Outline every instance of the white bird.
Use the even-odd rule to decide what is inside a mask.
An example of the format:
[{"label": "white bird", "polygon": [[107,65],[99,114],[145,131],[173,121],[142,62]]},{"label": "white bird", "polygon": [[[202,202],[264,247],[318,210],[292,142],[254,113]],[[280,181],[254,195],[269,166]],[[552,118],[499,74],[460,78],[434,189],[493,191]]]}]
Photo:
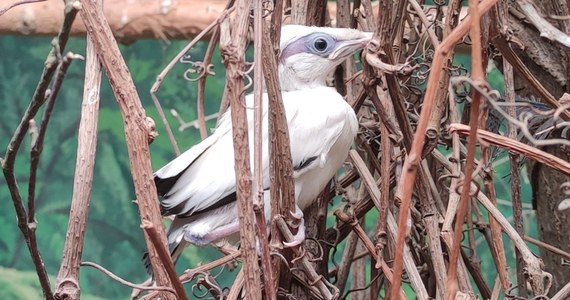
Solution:
[{"label": "white bird", "polygon": [[[371,38],[371,34],[352,29],[310,27],[295,25],[289,25],[282,28],[278,71],[290,137],[296,205],[301,209],[308,207],[334,175],[346,158],[357,132],[358,121],[352,108],[335,89],[326,86],[326,77],[345,59],[364,47]],[[190,243],[200,246],[240,235],[236,202],[234,160],[231,119],[229,109],[221,118],[213,134],[155,172],[155,183],[161,199],[161,210],[164,215],[176,215],[168,232],[168,241],[173,260],[177,259],[185,246]],[[265,191],[269,189],[269,167],[267,109],[267,93],[263,94],[263,182]],[[247,110],[250,150],[253,149],[253,95],[247,95],[245,99]],[[266,219],[270,217],[269,196],[265,196]]]}]

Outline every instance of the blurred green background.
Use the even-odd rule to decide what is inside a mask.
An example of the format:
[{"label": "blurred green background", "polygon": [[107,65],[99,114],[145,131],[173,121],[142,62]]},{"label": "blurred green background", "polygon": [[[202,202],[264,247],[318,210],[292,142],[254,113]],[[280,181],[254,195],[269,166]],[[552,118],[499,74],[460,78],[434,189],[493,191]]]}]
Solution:
[{"label": "blurred green background", "polygon": [[[103,78],[95,171],[83,260],[97,262],[122,277],[134,282],[144,281],[147,277],[141,259],[145,246],[138,216],[138,208],[131,202],[135,198],[129,167],[121,115],[106,78]],[[38,174],[36,216],[38,224],[37,235],[41,253],[54,285],[62,254],[68,219],[75,165],[78,125],[83,93],[84,61],[74,60],[57,99],[47,134]],[[31,98],[50,48],[50,38],[0,37],[1,62],[0,77],[1,108],[0,113],[0,156],[4,155],[9,141]],[[17,226],[15,213],[4,177],[0,181],[0,229],[0,299],[40,299],[41,292],[26,245]],[[160,136],[150,145],[153,169],[157,169],[175,157],[161,121],[152,102],[149,91],[158,74],[186,43],[176,41],[167,43],[155,40],[141,40],[129,46],[120,46],[147,114],[155,120]],[[185,121],[196,120],[196,84],[185,80],[183,75],[189,65],[179,64],[167,77],[158,94],[182,151],[201,141],[197,128],[190,128],[181,132],[177,129],[179,124],[169,111],[174,108]],[[129,296],[130,289],[114,282],[98,271],[88,268],[81,268],[81,287],[83,296],[92,295],[109,299]],[[217,52],[213,59],[217,76],[208,79],[205,108],[207,114],[217,113],[224,86],[224,70]],[[23,198],[27,199],[30,141],[29,135],[24,142],[16,163],[16,174]],[[219,255],[208,247],[201,249],[190,247],[178,265],[181,271],[202,261],[210,261]],[[85,55],[85,41],[81,38],[72,38],[65,50]],[[190,52],[193,60],[201,60],[207,44],[201,42]],[[41,110],[35,119],[38,124],[42,117]],[[215,120],[208,123],[209,127],[215,126]]]},{"label": "blurred green background", "polygon": [[[101,264],[121,277],[134,282],[143,282],[147,277],[140,259],[145,248],[136,206],[132,202],[134,194],[125,142],[121,115],[105,77],[102,91],[95,175],[83,259]],[[37,234],[41,252],[53,285],[60,263],[67,225],[75,164],[78,124],[83,92],[84,62],[76,59],[72,64],[57,100],[47,134],[38,175],[36,216],[38,224]],[[50,48],[50,38],[0,37],[1,68],[0,73],[0,156],[4,155],[7,144],[31,98]],[[0,229],[0,299],[41,299],[41,292],[28,251],[17,225],[14,209],[3,177],[0,181]],[[128,46],[120,46],[148,115],[155,120],[160,136],[151,144],[152,164],[155,171],[175,156],[151,99],[149,91],[157,75],[187,42],[142,40]],[[194,128],[178,131],[178,121],[168,112],[175,108],[185,121],[196,120],[196,84],[185,80],[183,74],[189,65],[179,64],[167,76],[158,94],[182,152],[200,141],[198,129]],[[81,291],[84,299],[112,299],[129,297],[130,290],[94,269],[81,268]],[[210,77],[207,84],[205,109],[207,115],[217,113],[224,86],[224,70],[217,51],[212,62],[215,66],[216,77]],[[210,247],[200,248],[188,247],[177,267],[179,271],[216,258],[220,255]],[[501,209],[507,217],[511,216],[508,174],[508,162],[497,166],[497,186]],[[16,173],[23,197],[27,198],[30,140],[27,136],[16,162]],[[479,235],[480,257],[488,282],[494,282],[495,274],[491,254]],[[535,237],[534,215],[530,209],[530,191],[527,180],[523,177],[526,228]],[[85,39],[72,38],[65,50],[84,55]],[[199,43],[190,53],[193,60],[201,60],[207,44]],[[493,86],[500,88],[502,84],[501,74],[494,70],[489,77]],[[367,229],[375,228],[377,213],[373,210],[367,218]],[[232,273],[219,279],[222,286],[230,286]],[[456,62],[469,65],[468,57],[461,57]],[[335,256],[338,262],[343,251],[338,251]],[[212,128],[216,121],[210,121],[207,127]],[[41,112],[36,118],[36,122],[41,121]],[[510,258],[509,264],[514,267],[514,261]]]}]

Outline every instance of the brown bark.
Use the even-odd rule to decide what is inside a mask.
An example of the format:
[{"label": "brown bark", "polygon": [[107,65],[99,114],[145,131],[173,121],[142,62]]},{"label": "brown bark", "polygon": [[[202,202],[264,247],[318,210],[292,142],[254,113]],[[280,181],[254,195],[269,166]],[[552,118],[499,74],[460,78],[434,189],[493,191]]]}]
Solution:
[{"label": "brown bark", "polygon": [[[570,70],[568,48],[540,37],[539,31],[524,19],[518,18],[510,18],[509,27],[514,29],[513,34],[524,47],[524,51],[516,48],[516,52],[529,70],[546,89],[557,99],[565,92],[569,92]],[[558,211],[557,204],[565,198],[560,185],[570,179],[569,174],[563,174],[541,163],[533,163],[531,170],[531,181],[533,189],[533,201],[536,205],[537,222],[540,240],[546,243],[566,251],[570,250],[568,243],[568,233],[570,229],[570,216],[567,211]],[[560,255],[541,249],[541,257],[544,262],[546,271],[552,274],[552,287],[549,292],[551,296],[566,285],[570,276],[570,271]],[[533,1],[541,16],[563,16],[568,15],[570,0],[551,0],[549,1]],[[570,153],[559,146],[553,146],[543,149],[546,151],[566,161],[570,161]],[[570,21],[566,19],[557,20],[552,18],[545,18],[552,24],[566,34],[570,33]],[[525,81],[515,77],[515,81],[519,84],[516,88],[522,86],[526,88],[518,93],[536,94],[535,90],[530,90],[524,85]]]},{"label": "brown bark", "polygon": [[[570,253],[570,245],[568,242],[568,233],[570,229],[570,215],[567,210],[563,211],[558,210],[558,203],[565,198],[561,186],[562,184],[569,181],[570,177],[544,165],[538,164],[534,166],[532,179],[534,198],[536,202],[538,229],[541,241]],[[570,270],[564,260],[560,255],[541,249],[541,257],[544,262],[546,271],[552,274],[553,278],[552,282],[551,295],[559,291],[562,287],[568,283],[570,276]],[[564,150],[560,147],[550,147],[546,149],[548,152],[568,161],[570,161],[570,151]]]},{"label": "brown bark", "polygon": [[259,292],[260,282],[260,274],[257,259],[256,246],[255,220],[252,199],[252,179],[250,165],[250,153],[247,118],[244,95],[245,91],[244,81],[245,59],[245,50],[251,1],[243,0],[235,2],[236,12],[232,23],[229,19],[224,20],[221,25],[220,50],[226,69],[227,88],[231,110],[232,129],[235,165],[236,190],[240,237],[240,248],[243,259],[243,270],[245,285],[245,299],[261,299],[262,293]]},{"label": "brown bark", "polygon": [[[109,0],[104,3],[104,12],[115,37],[122,42],[127,43],[143,38],[180,39],[185,39],[196,35],[218,17],[224,9],[227,1],[223,0],[204,1],[200,0],[172,1],[170,6],[160,6],[167,1],[137,1]],[[53,36],[59,29],[63,20],[63,2],[51,0],[43,2],[21,5],[13,8],[0,17],[0,34],[5,35],[11,34],[24,35],[40,35]],[[71,31],[72,35],[85,35],[86,29],[82,21],[80,17],[74,23]],[[6,7],[15,1],[9,0],[0,0],[0,8]]]},{"label": "brown bark", "polygon": [[[156,189],[153,179],[149,153],[148,141],[152,130],[128,69],[109,26],[101,9],[96,6],[93,1],[82,1],[80,14],[89,32],[93,33],[92,40],[99,58],[105,70],[123,117],[131,171],[133,178],[136,197],[142,221],[148,221],[156,226],[160,236],[162,247],[166,247],[166,240],[159,208]],[[154,278],[158,286],[171,286],[170,281],[164,269],[162,264],[172,264],[172,261],[160,261],[155,248],[145,233],[145,238],[153,271]],[[168,293],[161,293],[161,298],[168,299],[174,299],[173,295]]]},{"label": "brown bark", "polygon": [[[171,6],[161,7],[161,1],[140,1],[106,0],[104,6],[104,13],[116,39],[122,43],[130,43],[143,38],[178,39],[188,39],[196,36],[223,12],[227,4],[227,0],[211,0],[207,1],[199,0],[171,1]],[[63,20],[63,2],[53,0],[42,2],[25,4],[14,7],[7,11],[0,19],[0,35],[52,36],[57,34]],[[71,36],[86,36],[86,29],[79,15],[71,30]],[[335,16],[337,8],[336,2],[327,2],[327,9],[332,19],[332,24],[336,24]],[[0,0],[0,9],[9,7],[15,1],[11,0]],[[305,13],[319,13],[315,9]],[[374,15],[379,11],[374,8]],[[292,22],[290,18],[285,22]],[[464,9],[462,15],[466,14]]]},{"label": "brown bark", "polygon": [[55,294],[56,299],[80,299],[79,276],[81,259],[92,186],[97,139],[98,115],[100,99],[101,67],[92,42],[88,37],[86,53],[86,66],[83,101],[79,129],[77,155],[72,199],[63,256],[56,283]]}]

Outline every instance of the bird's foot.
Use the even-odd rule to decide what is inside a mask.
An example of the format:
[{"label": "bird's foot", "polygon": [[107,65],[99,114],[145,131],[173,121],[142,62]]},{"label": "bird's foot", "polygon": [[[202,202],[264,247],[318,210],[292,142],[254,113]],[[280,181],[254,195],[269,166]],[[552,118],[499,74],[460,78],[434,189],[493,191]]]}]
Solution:
[{"label": "bird's foot", "polygon": [[290,212],[291,216],[295,219],[299,221],[299,224],[295,227],[297,227],[297,232],[294,236],[292,240],[288,242],[283,242],[284,246],[289,248],[298,246],[302,244],[306,238],[305,233],[304,216],[302,210],[298,207],[296,207],[296,212]]}]

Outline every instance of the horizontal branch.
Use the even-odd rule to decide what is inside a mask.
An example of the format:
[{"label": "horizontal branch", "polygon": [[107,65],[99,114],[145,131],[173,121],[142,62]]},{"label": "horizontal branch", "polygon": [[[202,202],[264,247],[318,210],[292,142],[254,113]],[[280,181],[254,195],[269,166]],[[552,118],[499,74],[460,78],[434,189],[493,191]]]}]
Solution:
[{"label": "horizontal branch", "polygon": [[[106,0],[104,6],[104,13],[116,38],[123,43],[129,43],[144,38],[175,39],[188,39],[194,37],[221,15],[227,4],[227,0],[214,0],[206,1],[200,0],[170,1],[168,6],[166,1],[140,1]],[[10,8],[0,19],[0,35],[52,36],[57,33],[63,20],[63,1],[46,1],[37,3],[30,3]],[[79,15],[70,32],[75,36],[84,36],[87,32]],[[334,25],[336,22],[336,3],[328,1],[328,10]],[[14,0],[0,0],[0,9],[9,7],[13,4]],[[466,10],[462,10],[462,16],[466,14]],[[285,22],[291,21],[285,18]],[[374,9],[375,15],[378,10]]]},{"label": "horizontal branch", "polygon": [[[175,39],[187,39],[197,35],[222,13],[227,1],[215,0],[207,1],[197,0],[175,1],[138,1],[106,0],[104,6],[104,13],[116,38],[124,43],[132,42],[139,39],[146,38]],[[63,1],[46,1],[21,5],[9,9],[0,19],[0,35],[18,35],[53,36],[58,32],[63,20]],[[78,16],[72,27],[71,34],[75,36],[83,36],[87,33],[82,19]],[[0,9],[10,6],[15,1],[11,0],[0,0]]]},{"label": "horizontal branch", "polygon": [[[534,147],[506,137],[483,130],[479,129],[477,132],[478,138],[486,142],[519,154],[537,161],[549,166],[569,176],[570,176],[570,163],[564,160],[546,152],[538,149]],[[449,128],[450,134],[456,131],[463,135],[469,135],[470,131],[470,126],[461,124],[456,123],[450,124]]]}]

